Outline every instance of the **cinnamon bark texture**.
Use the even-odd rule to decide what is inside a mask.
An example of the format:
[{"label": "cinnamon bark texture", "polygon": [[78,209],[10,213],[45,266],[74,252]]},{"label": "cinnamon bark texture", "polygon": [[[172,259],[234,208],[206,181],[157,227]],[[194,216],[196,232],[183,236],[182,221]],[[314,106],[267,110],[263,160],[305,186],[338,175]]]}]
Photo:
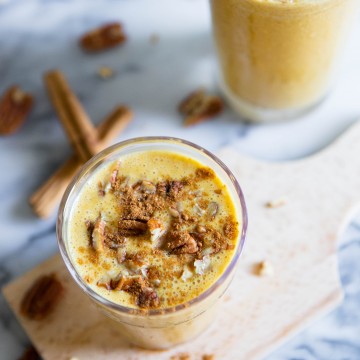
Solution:
[{"label": "cinnamon bark texture", "polygon": [[97,153],[97,134],[96,130],[81,104],[75,95],[71,90],[63,74],[57,70],[56,70],[45,73],[44,80],[49,96],[56,110],[67,136],[69,141],[75,152],[84,163]]},{"label": "cinnamon bark texture", "polygon": [[[81,159],[75,154],[74,154],[41,186],[33,193],[29,200],[31,206],[36,215],[42,218],[45,218],[49,216],[59,202],[65,190],[69,183],[83,163]],[[125,106],[118,106],[101,122],[97,129],[97,136],[99,140],[97,144],[99,150],[104,149],[117,135],[123,131],[132,120],[133,114],[131,110]]]}]

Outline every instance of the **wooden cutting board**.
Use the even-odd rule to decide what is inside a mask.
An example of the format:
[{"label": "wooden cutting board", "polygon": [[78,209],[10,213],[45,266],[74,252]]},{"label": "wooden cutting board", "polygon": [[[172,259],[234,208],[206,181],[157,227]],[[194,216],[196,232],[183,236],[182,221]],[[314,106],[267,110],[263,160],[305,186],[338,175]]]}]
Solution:
[{"label": "wooden cutting board", "polygon": [[[313,320],[336,306],[342,300],[342,292],[339,280],[336,251],[338,238],[352,213],[360,203],[360,125],[357,124],[331,146],[319,153],[304,160],[282,163],[266,163],[243,157],[230,147],[217,153],[232,170],[239,181],[245,194],[249,216],[248,236],[235,279],[223,299],[223,303],[217,320],[210,329],[192,342],[167,351],[158,352],[141,350],[128,345],[118,334],[110,322],[97,313],[89,301],[75,285],[58,255],[35,268],[5,287],[3,291],[8,302],[35,345],[45,360],[69,360],[72,356],[82,360],[101,359],[105,360],[122,359],[160,360],[167,359],[176,354],[189,353],[192,359],[200,359],[204,353],[214,354],[216,359],[243,360],[260,359]],[[19,314],[19,303],[25,291],[38,275],[55,271],[63,281],[66,291],[62,302],[46,322],[29,321]],[[274,276],[259,277],[254,272],[254,266],[261,260],[268,260],[274,268]],[[277,203],[278,199],[285,199],[283,206],[272,208],[264,206],[269,200]]]}]

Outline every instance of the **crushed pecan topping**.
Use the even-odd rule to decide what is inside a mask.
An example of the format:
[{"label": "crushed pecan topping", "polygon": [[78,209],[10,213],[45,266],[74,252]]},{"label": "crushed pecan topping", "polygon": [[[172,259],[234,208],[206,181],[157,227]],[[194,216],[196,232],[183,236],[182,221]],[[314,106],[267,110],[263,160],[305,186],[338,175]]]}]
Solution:
[{"label": "crushed pecan topping", "polygon": [[188,232],[182,231],[170,231],[167,237],[168,241],[167,246],[171,253],[176,254],[193,254],[197,252],[198,250],[198,246],[196,241]]},{"label": "crushed pecan topping", "polygon": [[192,93],[188,96],[180,103],[179,108],[180,113],[184,116],[184,125],[189,126],[194,125],[214,117],[221,113],[223,109],[223,102],[220,97],[216,96],[209,95],[203,90],[197,90]]},{"label": "crushed pecan topping", "polygon": [[[214,171],[206,167],[195,168],[194,172],[179,179],[166,178],[157,183],[145,179],[130,181],[130,177],[125,176],[119,162],[110,168],[110,174],[98,186],[100,201],[107,205],[113,196],[115,208],[108,212],[104,209],[97,219],[86,222],[91,249],[78,260],[79,265],[89,260],[98,266],[100,275],[94,275],[92,281],[99,287],[113,292],[120,291],[129,293],[134,304],[141,308],[157,308],[164,300],[167,306],[177,305],[180,297],[187,297],[180,292],[173,295],[168,290],[168,284],[174,281],[188,282],[198,281],[211,267],[211,257],[220,251],[234,249],[234,243],[237,233],[237,223],[233,216],[224,216],[224,211],[218,210],[222,200],[213,194],[213,189],[205,182],[215,177]],[[124,170],[128,166],[124,162]],[[218,201],[212,201],[213,197]]]},{"label": "crushed pecan topping", "polygon": [[32,320],[41,320],[45,318],[51,314],[55,308],[63,292],[63,286],[54,274],[40,276],[28,290],[25,294],[21,302],[20,309],[22,314],[28,318]]},{"label": "crushed pecan topping", "polygon": [[12,86],[6,90],[0,100],[0,135],[9,135],[15,132],[23,123],[29,114],[32,108],[33,104],[33,97],[28,93],[26,93],[17,86]]},{"label": "crushed pecan topping", "polygon": [[159,306],[160,305],[160,301],[157,294],[155,290],[149,287],[144,287],[138,296],[138,300],[137,301],[138,305],[142,308],[155,308]]},{"label": "crushed pecan topping", "polygon": [[123,27],[120,23],[110,23],[101,26],[86,33],[80,38],[80,45],[82,49],[88,52],[98,52],[106,50],[113,48],[122,44],[126,41],[126,36],[124,32]]},{"label": "crushed pecan topping", "polygon": [[104,245],[108,248],[112,250],[116,250],[120,248],[123,248],[126,244],[127,238],[117,233],[111,232],[105,232],[105,236]]},{"label": "crushed pecan topping", "polygon": [[[91,236],[91,245],[94,250],[98,252],[103,252],[105,248],[105,228],[106,224],[105,220],[101,217],[101,213],[97,219],[93,227],[93,228]],[[91,229],[91,224],[90,227]]]},{"label": "crushed pecan topping", "polygon": [[148,228],[147,223],[140,220],[132,220],[120,219],[118,225],[118,232],[120,235],[127,236],[135,236],[144,235]]},{"label": "crushed pecan topping", "polygon": [[164,197],[168,197],[174,200],[178,199],[181,191],[183,190],[184,186],[184,184],[180,181],[176,180],[174,181],[167,181],[161,182],[157,184],[157,191],[160,196]]},{"label": "crushed pecan topping", "polygon": [[139,181],[133,185],[133,189],[137,191],[139,191],[143,193],[154,194],[156,191],[156,185],[151,182],[146,180],[141,180],[143,181]]},{"label": "crushed pecan topping", "polygon": [[106,193],[105,190],[103,183],[101,182],[102,181],[98,182],[98,195],[102,197],[104,197]]},{"label": "crushed pecan topping", "polygon": [[136,302],[139,307],[144,308],[155,308],[159,306],[160,302],[158,297],[156,291],[149,287],[142,277],[134,277],[127,280],[121,289],[131,294],[136,298]]}]

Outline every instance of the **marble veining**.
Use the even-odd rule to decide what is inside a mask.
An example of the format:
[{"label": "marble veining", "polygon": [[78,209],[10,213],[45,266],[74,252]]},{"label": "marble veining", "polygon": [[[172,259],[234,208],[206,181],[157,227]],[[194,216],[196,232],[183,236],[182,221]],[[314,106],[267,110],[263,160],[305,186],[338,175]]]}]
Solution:
[{"label": "marble veining", "polygon": [[[242,123],[228,107],[218,119],[190,129],[183,128],[176,107],[181,98],[196,87],[203,86],[214,92],[218,92],[214,72],[215,64],[211,36],[208,0],[97,0],[9,0],[0,2],[0,92],[15,82],[36,95],[36,106],[30,118],[18,134],[0,139],[0,286],[31,268],[57,251],[55,235],[55,215],[46,221],[34,217],[27,203],[27,196],[63,162],[70,152],[66,139],[46,96],[41,77],[46,70],[57,67],[65,72],[71,84],[96,124],[119,102],[129,104],[135,111],[135,120],[117,140],[122,140],[137,136],[158,135],[177,136],[197,143],[213,151],[231,144],[241,153],[269,160],[285,160],[301,158],[323,148],[360,117],[359,85],[360,73],[360,48],[357,42],[360,35],[360,21],[357,22],[346,50],[338,83],[324,104],[314,112],[296,121],[268,126],[258,126]],[[330,314],[320,319],[269,356],[266,360],[311,359],[331,360],[337,359],[360,360],[360,232],[360,218],[356,217],[348,228],[339,245],[339,266],[345,297],[343,304]],[[129,42],[121,48],[98,55],[87,55],[78,50],[77,39],[82,32],[105,21],[120,19],[123,23],[129,36]],[[16,359],[30,342],[0,295],[0,359],[5,360]],[[96,76],[97,69],[102,65],[111,66],[116,72],[115,78],[105,81]],[[160,37],[157,45],[152,44],[150,38],[153,33]]]}]

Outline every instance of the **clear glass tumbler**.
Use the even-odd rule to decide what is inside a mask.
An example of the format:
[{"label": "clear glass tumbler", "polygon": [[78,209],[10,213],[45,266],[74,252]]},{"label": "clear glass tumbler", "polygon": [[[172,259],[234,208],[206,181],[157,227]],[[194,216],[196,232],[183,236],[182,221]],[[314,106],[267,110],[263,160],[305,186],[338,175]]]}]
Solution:
[{"label": "clear glass tumbler", "polygon": [[[60,206],[57,224],[57,236],[61,254],[68,269],[77,284],[101,311],[109,317],[117,322],[117,327],[122,335],[131,343],[144,348],[155,349],[164,349],[193,339],[211,325],[216,314],[219,300],[229,285],[234,275],[236,265],[244,244],[247,225],[247,213],[243,194],[237,181],[228,168],[215,156],[199,146],[180,139],[164,137],[145,137],[125,141],[106,149],[87,162],[82,168],[66,190]],[[239,237],[233,258],[219,279],[209,288],[197,297],[186,303],[171,308],[146,310],[126,307],[112,302],[102,297],[90,288],[77,272],[68,250],[68,241],[69,235],[68,222],[72,207],[82,187],[97,169],[105,163],[114,161],[124,155],[145,150],[159,150],[176,152],[195,159],[203,164],[212,168],[227,187],[234,203],[240,225]]]},{"label": "clear glass tumbler", "polygon": [[210,0],[211,7],[214,38],[219,62],[219,84],[230,105],[245,119],[256,122],[272,122],[296,117],[308,111],[321,102],[330,90],[337,69],[338,60],[343,48],[343,44],[356,7],[356,0]]}]

